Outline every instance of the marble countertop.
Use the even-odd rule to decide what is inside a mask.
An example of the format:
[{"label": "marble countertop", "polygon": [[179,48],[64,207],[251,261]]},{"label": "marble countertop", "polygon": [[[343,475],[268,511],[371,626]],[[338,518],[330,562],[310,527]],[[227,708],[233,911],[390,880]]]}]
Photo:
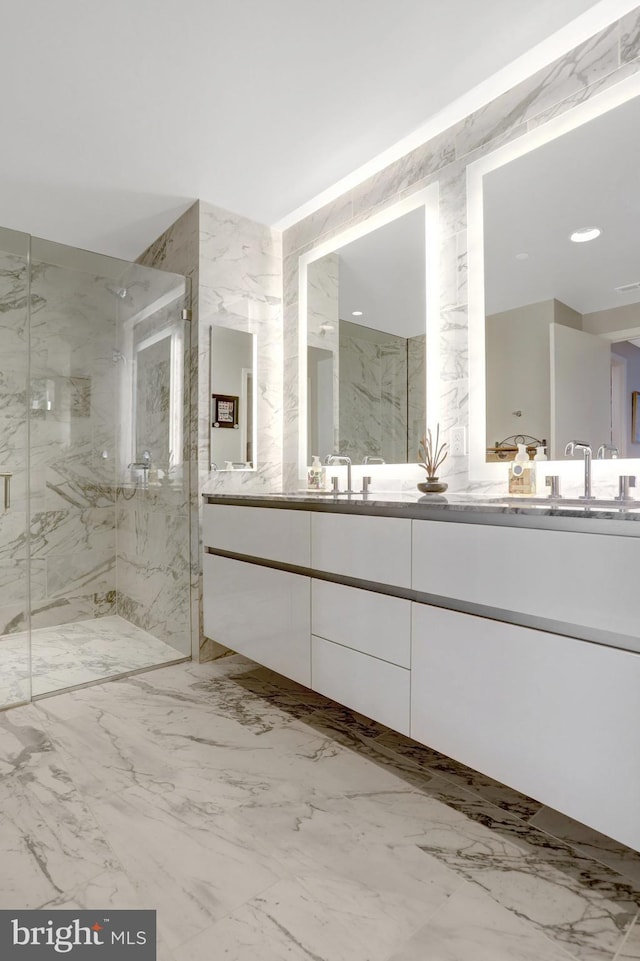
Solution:
[{"label": "marble countertop", "polygon": [[263,506],[331,512],[404,517],[408,518],[564,530],[572,530],[640,536],[640,525],[627,523],[631,521],[640,521],[640,499],[622,503],[607,500],[584,503],[578,499],[552,500],[546,498],[506,497],[468,492],[421,495],[418,491],[389,492],[385,491],[353,494],[305,491],[296,492],[228,494],[217,492],[203,493],[206,502],[242,506]]}]

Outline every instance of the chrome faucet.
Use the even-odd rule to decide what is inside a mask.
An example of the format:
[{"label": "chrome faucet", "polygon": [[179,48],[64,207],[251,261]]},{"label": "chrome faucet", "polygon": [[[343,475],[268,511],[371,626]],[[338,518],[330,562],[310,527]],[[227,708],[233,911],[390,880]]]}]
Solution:
[{"label": "chrome faucet", "polygon": [[585,442],[575,440],[568,442],[565,448],[565,455],[573,456],[576,450],[582,450],[584,453],[584,465],[585,469],[584,480],[584,494],[580,495],[580,499],[590,500],[595,499],[591,492],[591,472],[592,450],[591,446]]},{"label": "chrome faucet", "polygon": [[335,454],[331,454],[326,457],[325,463],[328,465],[343,463],[347,465],[347,487],[345,492],[349,494],[353,493],[352,486],[352,478],[351,471],[352,463],[351,458],[345,455]]},{"label": "chrome faucet", "polygon": [[616,446],[607,444],[601,444],[598,449],[597,454],[597,459],[605,459],[607,456],[608,451],[612,459],[617,459],[619,455],[619,450]]}]

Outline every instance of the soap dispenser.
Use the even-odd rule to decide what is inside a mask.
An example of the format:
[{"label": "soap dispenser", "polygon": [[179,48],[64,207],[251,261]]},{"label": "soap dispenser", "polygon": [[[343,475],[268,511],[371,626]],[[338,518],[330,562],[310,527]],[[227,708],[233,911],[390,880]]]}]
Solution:
[{"label": "soap dispenser", "polygon": [[324,490],[326,481],[326,470],[322,465],[318,455],[313,455],[311,467],[309,468],[308,475],[308,489],[313,490]]},{"label": "soap dispenser", "polygon": [[524,495],[530,496],[535,493],[535,469],[529,458],[525,443],[517,445],[518,450],[514,460],[511,462],[509,470],[509,494]]}]

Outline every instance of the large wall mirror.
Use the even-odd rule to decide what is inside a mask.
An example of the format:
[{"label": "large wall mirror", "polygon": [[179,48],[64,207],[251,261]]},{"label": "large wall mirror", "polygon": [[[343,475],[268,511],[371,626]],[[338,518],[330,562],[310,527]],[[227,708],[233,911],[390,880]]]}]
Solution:
[{"label": "large wall mirror", "polygon": [[563,459],[567,441],[574,439],[589,441],[595,453],[604,444],[623,457],[640,457],[640,437],[632,436],[632,395],[640,389],[640,273],[636,233],[640,210],[640,83],[634,77],[476,163],[468,168],[469,205],[470,329],[471,374],[470,417],[471,479],[493,476],[492,463],[513,458],[516,441],[524,439],[531,448],[543,443],[551,460]]},{"label": "large wall mirror", "polygon": [[300,259],[300,461],[301,475],[315,453],[323,460],[331,452],[349,456],[353,463],[405,465],[416,461],[420,439],[426,430],[427,406],[436,418],[437,355],[428,321],[437,309],[437,284],[436,223],[437,187],[430,187],[311,251]]},{"label": "large wall mirror", "polygon": [[256,414],[257,398],[255,388],[256,352],[256,334],[215,325],[210,325],[210,438],[211,470],[253,470],[256,466],[257,421]]}]

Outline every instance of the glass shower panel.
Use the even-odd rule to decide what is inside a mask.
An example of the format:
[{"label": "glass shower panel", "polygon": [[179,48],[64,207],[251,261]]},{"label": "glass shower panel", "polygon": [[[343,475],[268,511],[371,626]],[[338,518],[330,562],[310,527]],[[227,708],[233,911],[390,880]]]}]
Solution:
[{"label": "glass shower panel", "polygon": [[165,645],[165,660],[191,654],[190,607],[190,503],[189,446],[190,324],[185,315],[188,298],[187,281],[181,276],[134,264],[129,266],[124,283],[128,295],[120,301],[118,317],[119,388],[118,435],[118,488],[116,504],[117,546],[116,566],[118,609],[120,615]]},{"label": "glass shower panel", "polygon": [[27,410],[29,347],[28,309],[29,297],[29,278],[28,269],[29,235],[0,228],[0,708],[30,700],[30,644],[29,639],[27,490],[28,448]]},{"label": "glass shower panel", "polygon": [[[131,442],[122,458],[122,437],[131,435],[135,405],[122,408],[122,394],[136,398],[138,406],[166,406],[164,381],[148,379],[137,386],[138,359],[123,335],[125,319],[136,316],[146,332],[152,317],[164,311],[182,331],[185,279],[51,242],[31,239],[31,565],[32,687],[35,696],[175,660],[182,656],[136,617],[129,598],[136,590],[119,577],[128,590],[120,597],[118,567],[127,542],[127,530],[118,531],[120,501],[138,503],[151,497],[152,470],[157,465],[150,458],[143,471],[128,466],[143,456]],[[177,466],[169,463],[171,447],[161,444],[149,421],[144,425],[148,448],[177,478]],[[157,561],[156,543],[146,539],[143,549]],[[156,288],[167,294],[166,302],[157,306]],[[150,366],[163,366],[155,351]],[[179,286],[181,301],[168,293]],[[172,352],[169,363],[178,364]],[[179,390],[184,390],[184,370]]]}]

